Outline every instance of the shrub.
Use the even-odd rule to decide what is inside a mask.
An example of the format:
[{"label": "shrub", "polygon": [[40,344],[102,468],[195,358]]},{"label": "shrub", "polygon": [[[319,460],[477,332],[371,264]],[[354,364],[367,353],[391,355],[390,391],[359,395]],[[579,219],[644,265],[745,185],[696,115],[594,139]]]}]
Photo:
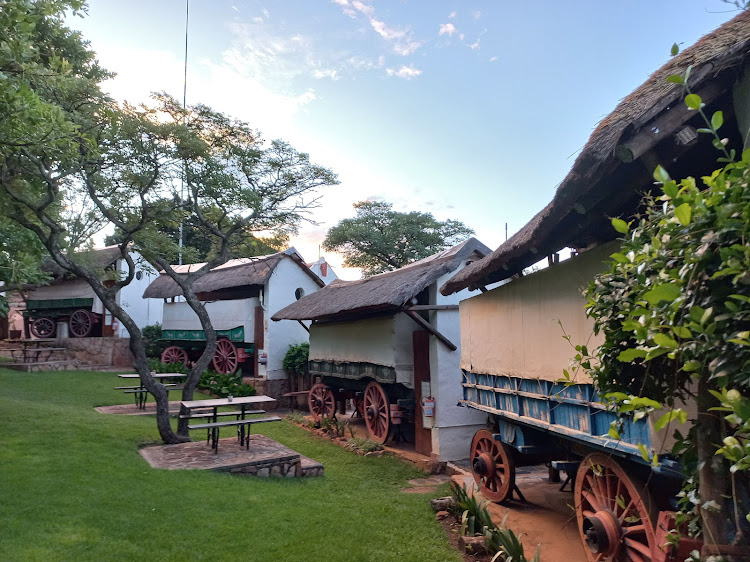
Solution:
[{"label": "shrub", "polygon": [[301,375],[306,373],[309,354],[309,343],[303,343],[295,345],[291,345],[286,354],[283,361],[283,368],[290,373]]},{"label": "shrub", "polygon": [[147,326],[142,329],[142,333],[144,340],[144,344],[147,357],[152,358],[160,358],[163,351],[168,347],[168,343],[160,340],[162,336],[162,329],[161,324],[157,323],[152,325]]},{"label": "shrub", "polygon": [[149,370],[157,373],[188,373],[190,370],[181,363],[162,363],[158,358],[149,358],[148,360]]},{"label": "shrub", "polygon": [[207,370],[202,376],[198,384],[198,389],[207,390],[212,394],[221,397],[225,397],[230,395],[238,397],[243,396],[252,396],[256,394],[256,389],[250,385],[243,383],[240,374],[221,374],[211,370]]},{"label": "shrub", "polygon": [[383,450],[383,446],[381,444],[366,438],[359,438],[351,437],[346,444],[346,448],[352,451],[366,453],[379,451]]}]

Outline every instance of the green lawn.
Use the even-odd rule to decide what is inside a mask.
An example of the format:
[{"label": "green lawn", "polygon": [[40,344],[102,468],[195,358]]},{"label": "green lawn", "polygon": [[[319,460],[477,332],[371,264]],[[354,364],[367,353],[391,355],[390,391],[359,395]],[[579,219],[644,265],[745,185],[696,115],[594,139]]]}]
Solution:
[{"label": "green lawn", "polygon": [[316,438],[288,422],[264,425],[261,432],[325,465],[325,477],[299,479],[264,479],[190,470],[153,470],[138,454],[138,446],[159,441],[153,417],[105,415],[94,411],[95,406],[122,403],[131,398],[112,389],[119,384],[113,374],[89,372],[19,373],[0,368],[0,560],[120,560],[385,561],[460,561],[428,507],[428,495],[399,493],[409,480],[422,473],[395,458],[360,457]]}]

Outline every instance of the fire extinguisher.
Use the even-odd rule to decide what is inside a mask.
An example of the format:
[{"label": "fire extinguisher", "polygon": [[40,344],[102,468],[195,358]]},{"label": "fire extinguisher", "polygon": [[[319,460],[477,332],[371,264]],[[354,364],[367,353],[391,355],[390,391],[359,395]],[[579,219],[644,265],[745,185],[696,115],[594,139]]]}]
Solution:
[{"label": "fire extinguisher", "polygon": [[427,395],[429,396],[423,396],[421,401],[422,405],[422,423],[423,427],[428,428],[433,427],[435,404],[434,396]]}]

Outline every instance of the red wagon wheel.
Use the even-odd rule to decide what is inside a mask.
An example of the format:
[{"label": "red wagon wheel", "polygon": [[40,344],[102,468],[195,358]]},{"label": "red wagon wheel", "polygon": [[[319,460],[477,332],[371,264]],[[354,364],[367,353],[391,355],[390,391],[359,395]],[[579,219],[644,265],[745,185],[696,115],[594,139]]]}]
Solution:
[{"label": "red wagon wheel", "polygon": [[216,351],[213,358],[213,363],[214,367],[218,373],[225,374],[234,373],[237,368],[238,362],[238,356],[237,351],[233,343],[229,340],[225,338],[222,338],[217,341]]},{"label": "red wagon wheel", "polygon": [[594,453],[587,456],[582,462],[577,473],[574,495],[579,530],[589,562],[651,562],[656,546],[654,527],[657,513],[654,502],[645,486],[628,476],[618,463],[605,454]]},{"label": "red wagon wheel", "polygon": [[161,362],[165,364],[174,363],[180,363],[185,366],[187,366],[188,357],[187,352],[183,349],[177,346],[169,346],[162,352],[161,357]]},{"label": "red wagon wheel", "polygon": [[473,476],[483,496],[493,502],[502,502],[510,497],[514,488],[515,480],[515,463],[509,447],[505,444],[494,439],[493,434],[487,430],[479,430],[474,436],[472,442],[470,456]]},{"label": "red wagon wheel", "polygon": [[56,323],[54,319],[50,317],[40,317],[33,319],[30,326],[30,330],[33,335],[38,338],[45,338],[54,336],[56,329]]},{"label": "red wagon wheel", "polygon": [[323,417],[333,417],[335,414],[335,399],[332,391],[321,383],[316,383],[311,388],[308,399],[309,410],[315,420],[319,420]]},{"label": "red wagon wheel", "polygon": [[363,405],[366,425],[372,439],[379,443],[384,443],[387,439],[390,427],[390,406],[389,401],[385,392],[381,385],[373,381],[368,384],[365,390],[363,401]]},{"label": "red wagon wheel", "polygon": [[83,309],[79,309],[72,313],[69,319],[69,327],[71,335],[75,337],[85,337],[89,335],[93,326],[93,321],[89,312]]}]

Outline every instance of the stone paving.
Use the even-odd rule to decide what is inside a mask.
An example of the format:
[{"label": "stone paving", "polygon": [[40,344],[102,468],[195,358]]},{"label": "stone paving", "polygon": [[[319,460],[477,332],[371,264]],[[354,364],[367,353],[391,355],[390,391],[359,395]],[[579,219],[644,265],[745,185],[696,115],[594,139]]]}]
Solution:
[{"label": "stone paving", "polygon": [[262,477],[272,476],[287,477],[322,476],[324,471],[323,465],[263,435],[258,434],[250,436],[249,450],[239,444],[236,437],[220,439],[217,455],[206,441],[144,447],[139,452],[153,468],[172,469],[202,469],[251,475]]}]

